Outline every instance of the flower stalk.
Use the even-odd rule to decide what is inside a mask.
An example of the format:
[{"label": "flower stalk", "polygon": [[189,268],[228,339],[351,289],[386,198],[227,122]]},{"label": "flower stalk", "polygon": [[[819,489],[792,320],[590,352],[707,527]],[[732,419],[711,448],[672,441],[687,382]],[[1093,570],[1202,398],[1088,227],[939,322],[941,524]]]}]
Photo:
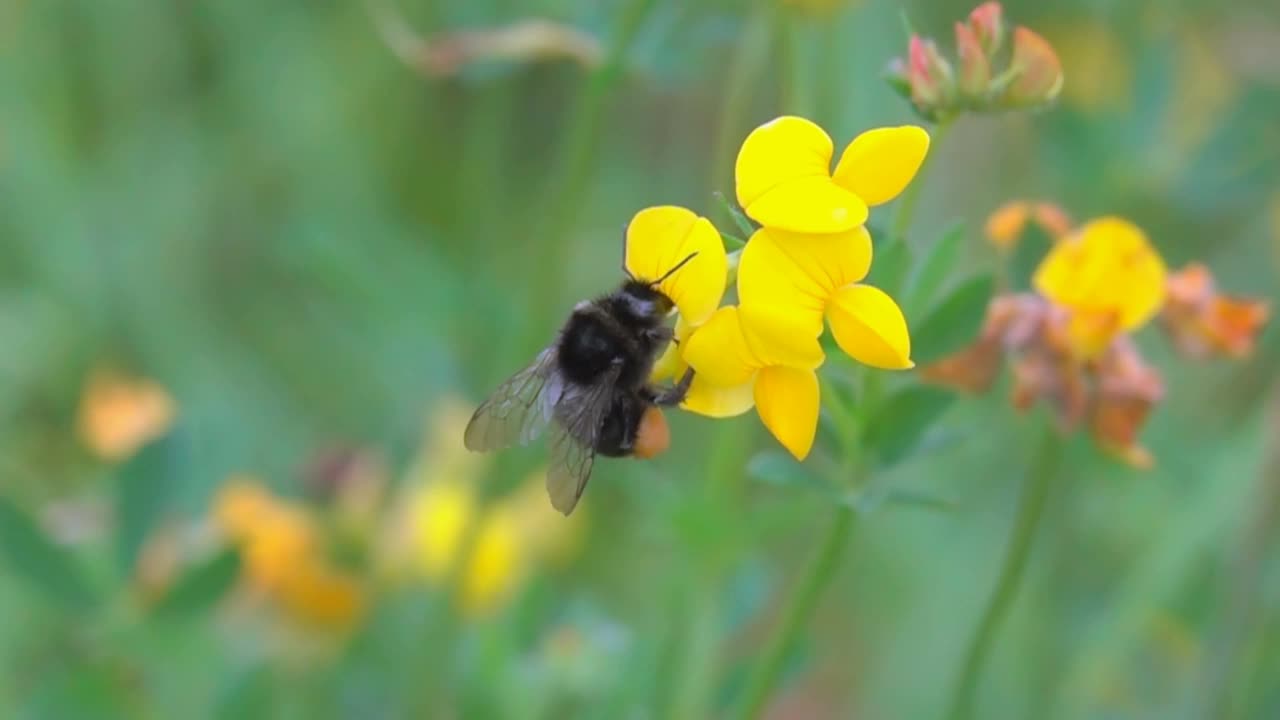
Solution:
[{"label": "flower stalk", "polygon": [[1051,423],[1046,421],[1019,504],[1012,534],[1000,571],[999,577],[966,653],[949,712],[950,720],[967,720],[974,717],[974,701],[981,674],[995,643],[997,634],[1017,596],[1053,482],[1061,450],[1061,439]]}]

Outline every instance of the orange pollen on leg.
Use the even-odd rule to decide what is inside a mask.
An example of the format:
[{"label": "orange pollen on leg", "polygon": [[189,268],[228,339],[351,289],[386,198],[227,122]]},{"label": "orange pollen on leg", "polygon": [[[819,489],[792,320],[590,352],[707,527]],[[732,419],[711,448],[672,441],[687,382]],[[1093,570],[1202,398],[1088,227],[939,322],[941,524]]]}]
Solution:
[{"label": "orange pollen on leg", "polygon": [[645,412],[640,421],[634,444],[633,453],[635,457],[642,459],[648,459],[659,455],[668,448],[670,441],[670,430],[664,415],[660,408],[651,405]]}]

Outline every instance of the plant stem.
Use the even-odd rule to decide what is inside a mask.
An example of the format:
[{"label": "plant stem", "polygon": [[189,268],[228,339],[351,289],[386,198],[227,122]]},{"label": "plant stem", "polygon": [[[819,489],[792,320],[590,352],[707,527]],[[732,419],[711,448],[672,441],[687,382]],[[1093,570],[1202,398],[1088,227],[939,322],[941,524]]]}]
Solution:
[{"label": "plant stem", "polygon": [[1046,425],[1043,436],[1036,451],[1019,504],[1012,535],[996,585],[968,649],[952,701],[949,717],[953,720],[963,720],[973,717],[974,701],[979,679],[995,641],[997,633],[1017,595],[1035,537],[1054,478],[1062,443],[1052,425]]},{"label": "plant stem", "polygon": [[811,616],[821,594],[831,579],[851,533],[855,509],[841,502],[837,507],[834,518],[815,554],[799,580],[799,586],[790,599],[780,622],[748,680],[742,704],[737,716],[745,720],[759,717],[782,671],[784,664],[799,634]]},{"label": "plant stem", "polygon": [[900,199],[892,227],[891,237],[905,239],[907,233],[914,218],[914,214],[920,191],[925,181],[929,168],[933,165],[933,160],[948,134],[953,121],[949,119],[941,121],[937,124],[932,135],[929,152],[914,179],[908,186]]},{"label": "plant stem", "polygon": [[757,0],[744,26],[731,58],[727,76],[725,95],[719,118],[715,148],[712,160],[712,190],[729,193],[732,198],[733,166],[733,150],[745,136],[742,129],[752,90],[764,70],[772,44],[773,4]]}]

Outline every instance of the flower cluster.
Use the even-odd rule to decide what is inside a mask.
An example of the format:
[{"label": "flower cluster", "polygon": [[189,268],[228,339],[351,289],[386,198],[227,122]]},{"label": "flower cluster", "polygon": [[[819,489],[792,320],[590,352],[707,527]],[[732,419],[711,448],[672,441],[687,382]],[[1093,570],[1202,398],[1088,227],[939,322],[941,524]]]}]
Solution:
[{"label": "flower cluster", "polygon": [[964,111],[989,112],[1040,107],[1055,100],[1064,84],[1061,64],[1052,46],[1039,35],[1023,26],[1013,28],[1011,47],[1005,61],[1006,29],[1000,2],[985,2],[971,12],[966,22],[955,22],[956,60],[954,64],[943,56],[934,40],[912,33],[906,59],[896,59],[889,65],[888,78],[893,87],[910,100],[920,114],[931,121],[945,121]]},{"label": "flower cluster", "polygon": [[[1264,303],[1218,297],[1206,270],[1197,264],[1171,275],[1143,232],[1130,222],[1116,217],[1102,217],[1060,236],[1031,278],[1035,292],[1003,295],[991,301],[980,337],[970,346],[923,369],[925,379],[972,392],[990,388],[1005,355],[1013,356],[1013,405],[1024,410],[1043,398],[1051,404],[1062,427],[1070,429],[1085,421],[1099,445],[1137,467],[1149,467],[1154,460],[1136,441],[1143,422],[1165,391],[1161,375],[1144,360],[1130,336],[1163,310],[1164,323],[1179,348],[1201,357],[1215,351],[1234,356],[1247,352],[1268,314]],[[988,235],[1015,243],[1021,227],[1007,218],[1035,214],[1034,208],[1055,206],[1021,203],[1001,208],[988,224]],[[1049,225],[1065,215],[1056,210],[1040,223]]]},{"label": "flower cluster", "polygon": [[712,417],[730,417],[755,407],[763,423],[797,459],[804,459],[812,448],[819,416],[820,389],[816,371],[826,359],[819,339],[829,325],[836,344],[853,359],[880,369],[912,368],[908,327],[899,305],[882,290],[862,283],[869,271],[873,254],[870,235],[864,226],[870,208],[891,201],[907,186],[923,162],[929,146],[929,134],[915,126],[878,128],[863,133],[850,141],[833,169],[834,143],[824,129],[801,117],[783,116],[756,128],[743,142],[735,166],[736,197],[747,217],[760,225],[746,242],[736,265],[737,304],[716,308],[724,293],[728,269],[720,238],[709,222],[682,208],[650,208],[638,214],[628,229],[627,270],[638,278],[657,278],[693,250],[700,254],[661,288],[671,296],[680,311],[675,345],[657,365],[656,379],[680,374],[686,366],[695,369],[693,384],[682,408]]},{"label": "flower cluster", "polygon": [[491,614],[509,600],[538,565],[565,559],[574,551],[586,516],[580,511],[567,521],[546,504],[542,471],[532,474],[514,491],[486,505],[478,494],[478,480],[488,458],[461,450],[456,440],[471,411],[461,400],[444,399],[439,405],[421,452],[411,470],[400,501],[393,504],[397,512],[380,547],[381,573],[394,580],[417,579],[453,590],[460,609],[471,618]]}]

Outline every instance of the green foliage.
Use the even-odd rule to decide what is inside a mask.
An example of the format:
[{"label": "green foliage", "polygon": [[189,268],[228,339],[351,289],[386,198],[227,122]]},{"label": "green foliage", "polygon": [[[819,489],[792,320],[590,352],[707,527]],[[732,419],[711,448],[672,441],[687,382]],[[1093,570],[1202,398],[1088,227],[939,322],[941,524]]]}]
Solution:
[{"label": "green foliage", "polygon": [[923,364],[936,360],[962,348],[977,337],[994,290],[994,281],[992,275],[980,275],[963,282],[935,306],[914,329],[913,357],[918,364]]},{"label": "green foliage", "polygon": [[879,466],[890,467],[906,459],[923,444],[925,436],[935,422],[954,402],[955,395],[946,391],[926,386],[910,385],[885,398],[878,409],[873,413],[864,433],[863,444],[875,453]]},{"label": "green foliage", "polygon": [[213,556],[203,563],[187,570],[154,608],[156,616],[190,616],[209,611],[231,588],[239,577],[242,565],[240,553],[232,547]]},{"label": "green foliage", "polygon": [[43,594],[44,598],[67,610],[86,611],[95,604],[95,594],[77,561],[67,550],[54,544],[30,515],[6,498],[0,497],[0,550],[9,572],[18,577],[32,589]]}]

